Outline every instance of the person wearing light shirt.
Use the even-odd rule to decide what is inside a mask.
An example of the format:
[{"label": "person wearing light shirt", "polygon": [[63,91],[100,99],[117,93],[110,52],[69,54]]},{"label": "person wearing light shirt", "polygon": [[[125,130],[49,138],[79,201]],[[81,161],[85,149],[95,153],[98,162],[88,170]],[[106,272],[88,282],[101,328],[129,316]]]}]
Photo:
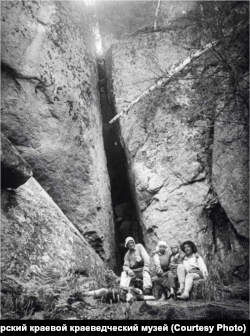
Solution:
[{"label": "person wearing light shirt", "polygon": [[135,277],[142,278],[143,280],[143,285],[144,295],[150,295],[152,288],[152,282],[150,272],[150,258],[148,254],[142,244],[135,244],[133,237],[127,237],[125,241],[125,245],[128,249],[128,251],[125,255],[124,260],[123,271],[121,275],[120,286],[121,288],[125,288],[129,286],[131,280]]},{"label": "person wearing light shirt", "polygon": [[[170,263],[171,253],[167,248],[167,243],[164,241],[159,241],[155,251],[154,252],[153,259],[157,276],[157,278],[155,281],[155,285],[159,292],[162,292],[162,296],[159,301],[163,301],[166,299],[172,299],[174,298],[175,290],[175,281],[173,273],[171,272],[169,267]],[[168,292],[169,290],[170,294]]]},{"label": "person wearing light shirt", "polygon": [[182,264],[179,264],[177,270],[178,279],[180,284],[180,287],[177,293],[177,299],[188,300],[190,292],[192,288],[194,280],[202,279],[206,279],[208,275],[207,268],[201,256],[197,255],[197,247],[192,241],[188,240],[183,242],[180,246],[181,250],[185,253]]}]

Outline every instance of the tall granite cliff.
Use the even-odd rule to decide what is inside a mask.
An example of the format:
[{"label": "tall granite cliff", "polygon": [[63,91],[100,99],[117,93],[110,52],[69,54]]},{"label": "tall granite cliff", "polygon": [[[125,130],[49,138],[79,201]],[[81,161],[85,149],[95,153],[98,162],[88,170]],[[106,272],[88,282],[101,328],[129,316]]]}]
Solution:
[{"label": "tall granite cliff", "polygon": [[[108,118],[114,114],[109,102],[111,97],[116,113],[120,113],[130,103],[170,69],[171,65],[187,57],[187,52],[174,43],[171,34],[162,31],[133,34],[114,44],[108,53],[107,60],[108,92],[101,91],[107,100],[103,105],[104,137],[108,160],[113,191],[112,199],[104,149],[96,62],[90,16],[84,1],[2,1],[2,128],[5,151],[2,156],[4,177],[2,188],[2,265],[4,302],[8,307],[8,293],[15,287],[21,286],[24,293],[35,297],[50,295],[50,288],[54,294],[77,284],[81,290],[91,287],[91,277],[94,285],[103,285],[109,272],[103,260],[115,267],[115,238],[121,246],[129,232],[151,252],[159,240],[164,239],[170,244],[189,239],[194,240],[208,265],[212,280],[217,280],[226,285],[234,278],[246,280],[248,276],[248,129],[239,121],[243,116],[235,114],[231,105],[221,115],[223,122],[216,120],[211,128],[206,118],[199,118],[198,93],[195,89],[193,78],[189,70],[184,71],[167,84],[154,90],[136,104],[116,124],[108,125]],[[112,202],[117,222],[114,230]],[[133,194],[134,206],[130,203],[130,190]],[[230,123],[231,113],[234,113],[234,124]],[[127,188],[127,170],[131,189]],[[120,152],[120,142],[124,151]]]},{"label": "tall granite cliff", "polygon": [[[248,149],[247,145],[248,131],[246,126],[241,124],[241,116],[234,115],[234,123],[230,123],[230,112],[232,115],[232,107],[228,106],[212,128],[205,118],[196,118],[200,109],[191,71],[184,71],[168,84],[152,91],[135,105],[117,121],[118,125],[113,124],[120,132],[120,136],[128,161],[131,188],[143,232],[143,237],[148,250],[152,251],[160,239],[166,240],[168,244],[179,243],[185,239],[191,239],[196,242],[200,252],[205,259],[214,278],[227,284],[235,276],[243,280],[248,277]],[[177,46],[170,32],[153,32],[124,37],[121,41],[114,44],[107,54],[107,69],[109,76],[110,97],[112,96],[116,113],[121,113],[129,104],[149,87],[153,85],[159,77],[165,76],[171,65],[187,58],[187,51]]]},{"label": "tall granite cliff", "polygon": [[103,144],[99,94],[97,86],[97,69],[94,48],[94,42],[89,14],[85,3],[80,1],[1,1],[2,13],[2,131],[32,168],[34,177],[51,197],[71,222],[87,240],[99,255],[113,266],[115,265],[114,229],[109,182]]}]

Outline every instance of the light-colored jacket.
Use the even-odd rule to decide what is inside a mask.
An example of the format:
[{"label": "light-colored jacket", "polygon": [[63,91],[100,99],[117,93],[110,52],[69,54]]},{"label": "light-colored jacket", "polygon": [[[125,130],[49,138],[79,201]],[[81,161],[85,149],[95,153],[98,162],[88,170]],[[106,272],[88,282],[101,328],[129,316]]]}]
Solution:
[{"label": "light-colored jacket", "polygon": [[204,277],[207,277],[208,275],[208,271],[203,259],[201,256],[193,254],[190,258],[186,258],[188,257],[186,255],[183,260],[183,264],[186,270],[188,271],[192,269],[193,268],[199,268],[203,274]]},{"label": "light-colored jacket", "polygon": [[148,254],[142,244],[136,244],[134,250],[128,250],[126,254],[125,253],[123,269],[124,271],[128,271],[130,269],[136,268],[137,264],[142,264],[144,269],[145,270],[149,271],[150,263],[150,258]]}]

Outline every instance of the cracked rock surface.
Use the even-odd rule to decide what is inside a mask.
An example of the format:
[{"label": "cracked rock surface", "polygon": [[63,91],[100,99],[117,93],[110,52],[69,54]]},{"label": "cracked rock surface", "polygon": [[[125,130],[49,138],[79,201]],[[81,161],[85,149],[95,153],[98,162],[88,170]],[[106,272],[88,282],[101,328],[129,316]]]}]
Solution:
[{"label": "cracked rock surface", "polygon": [[99,97],[97,86],[97,74],[94,47],[87,9],[83,1],[5,1],[1,3],[2,9],[2,131],[22,155],[31,167],[35,178],[49,194],[68,218],[86,238],[91,237],[90,242],[94,247],[98,244],[98,251],[103,259],[115,264],[113,235],[114,229],[109,182],[103,145]]},{"label": "cracked rock surface", "polygon": [[[192,119],[199,109],[191,75],[188,71],[183,71],[179,76],[166,85],[154,90],[135,105],[118,120],[121,140],[126,152],[132,189],[143,232],[143,238],[148,250],[152,252],[159,240],[166,240],[168,244],[180,242],[188,238],[196,242],[199,251],[209,266],[212,278],[225,280],[227,276],[231,277],[239,269],[247,268],[248,250],[247,229],[248,216],[246,212],[247,196],[247,168],[243,164],[247,159],[247,145],[243,149],[240,156],[239,145],[226,150],[218,140],[229,135],[230,126],[216,125],[215,134],[203,118]],[[107,60],[110,77],[111,92],[117,114],[122,112],[124,108],[147,89],[154,84],[157,78],[163,75],[163,70],[169,70],[171,65],[186,57],[186,52],[173,44],[170,34],[166,32],[156,32],[124,38],[120,43],[114,44],[108,54]],[[230,164],[219,169],[216,163],[225,162]],[[238,133],[234,130],[234,136]]]},{"label": "cracked rock surface", "polygon": [[[38,291],[39,287],[46,286],[46,289],[51,290],[58,280],[64,280],[64,287],[67,286],[67,278],[78,273],[90,277],[94,277],[104,280],[107,269],[101,259],[67,218],[35,179],[32,176],[27,182],[15,190],[2,190],[2,205],[1,220],[2,224],[1,237],[1,261],[2,279],[8,279],[12,279],[17,285],[20,281],[28,291]],[[97,270],[101,272],[97,277]]]}]

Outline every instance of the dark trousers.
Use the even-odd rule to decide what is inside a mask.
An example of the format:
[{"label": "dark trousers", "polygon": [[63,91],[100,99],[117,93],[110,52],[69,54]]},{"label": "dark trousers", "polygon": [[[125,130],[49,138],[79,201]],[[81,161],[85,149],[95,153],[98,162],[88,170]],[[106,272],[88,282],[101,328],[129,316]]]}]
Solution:
[{"label": "dark trousers", "polygon": [[163,275],[159,277],[159,275],[157,280],[160,286],[165,290],[165,289],[174,288],[176,287],[176,283],[175,281],[176,277],[174,275],[171,271],[166,271],[168,272],[163,273]]},{"label": "dark trousers", "polygon": [[166,294],[169,289],[173,287],[175,291],[176,285],[177,276],[172,273],[171,271],[167,271],[162,274],[162,276],[158,276],[157,279],[154,280],[154,291],[153,289],[154,294],[157,299],[161,297],[162,293],[164,293]]}]

